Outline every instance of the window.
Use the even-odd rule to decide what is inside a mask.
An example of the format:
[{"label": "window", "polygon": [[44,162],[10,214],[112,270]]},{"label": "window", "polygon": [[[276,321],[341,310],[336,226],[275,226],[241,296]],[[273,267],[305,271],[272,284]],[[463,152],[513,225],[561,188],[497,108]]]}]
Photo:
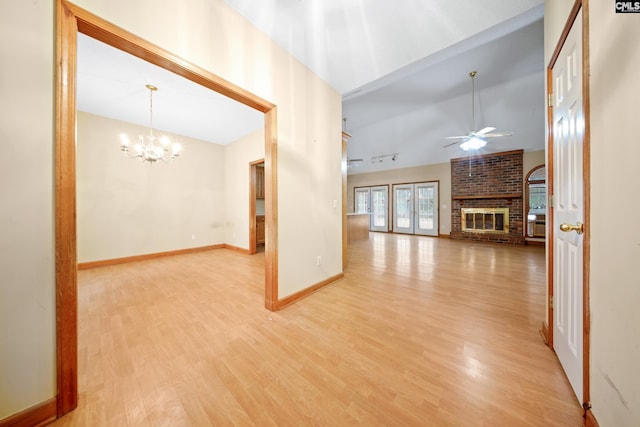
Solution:
[{"label": "window", "polygon": [[547,197],[546,174],[546,169],[545,165],[539,165],[531,170],[527,175],[525,186],[526,196],[525,200],[526,202],[525,210],[527,213],[527,218],[526,237],[537,238],[544,238],[546,234],[546,213]]}]

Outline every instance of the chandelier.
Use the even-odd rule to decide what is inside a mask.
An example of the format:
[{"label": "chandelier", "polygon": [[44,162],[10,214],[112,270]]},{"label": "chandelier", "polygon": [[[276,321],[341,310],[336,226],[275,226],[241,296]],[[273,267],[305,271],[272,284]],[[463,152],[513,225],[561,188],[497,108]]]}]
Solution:
[{"label": "chandelier", "polygon": [[150,92],[150,105],[149,134],[146,138],[142,135],[139,136],[139,141],[133,147],[133,152],[130,152],[130,141],[128,135],[123,133],[120,136],[121,143],[120,148],[126,157],[131,158],[136,158],[143,162],[155,163],[160,160],[172,160],[179,156],[182,148],[180,144],[173,142],[167,136],[155,137],[153,131],[153,93],[159,89],[153,85],[147,84],[146,87]]}]

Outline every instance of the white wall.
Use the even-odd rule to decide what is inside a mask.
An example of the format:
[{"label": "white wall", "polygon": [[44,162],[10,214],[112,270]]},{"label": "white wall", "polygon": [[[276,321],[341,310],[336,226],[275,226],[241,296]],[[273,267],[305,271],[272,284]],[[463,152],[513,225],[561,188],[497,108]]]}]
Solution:
[{"label": "white wall", "polygon": [[134,141],[140,134],[147,135],[148,128],[83,112],[77,112],[77,209],[78,263],[110,259],[225,243],[225,215],[224,146],[218,145],[181,136],[177,137],[183,148],[182,156],[171,162],[151,164],[125,158],[119,148],[118,134],[126,132]]},{"label": "white wall", "polygon": [[[440,227],[439,234],[444,235],[450,234],[451,228],[451,163],[435,164],[415,167],[389,170],[371,173],[357,174],[348,175],[347,188],[347,212],[354,212],[354,187],[389,185],[390,198],[391,200],[392,184],[432,181],[439,181],[439,187],[440,209],[439,213]],[[525,152],[523,156],[523,182],[527,173],[534,167],[545,163],[544,150]],[[390,208],[390,219],[392,208]]]},{"label": "white wall", "polygon": [[526,185],[525,179],[528,173],[535,167],[545,164],[545,150],[538,150],[540,151],[525,152],[523,156],[523,181]]},{"label": "white wall", "polygon": [[[278,112],[278,148],[279,252],[279,297],[282,298],[336,275],[342,271],[342,167],[341,97],[327,88],[326,84],[314,77],[310,71],[294,73],[288,81],[284,78],[279,82],[287,86],[278,88],[291,99]],[[316,266],[317,255],[323,260],[320,266]],[[302,108],[288,109],[293,105],[297,105]]]},{"label": "white wall", "polygon": [[[221,0],[193,0],[161,4],[154,0],[82,0],[75,3],[96,15],[228,80],[277,105],[279,224],[279,293],[280,299],[341,272],[341,99],[339,94],[242,18]],[[12,66],[3,68],[1,115],[4,157],[0,161],[2,211],[0,215],[0,322],[0,419],[53,397],[55,393],[55,292],[53,218],[54,68],[54,1],[3,0],[0,5],[0,47],[4,63]],[[316,255],[322,255],[323,265],[316,267]]]},{"label": "white wall", "polygon": [[55,321],[53,185],[53,70],[54,40],[53,1],[30,2],[2,0],[0,4],[0,54],[3,66],[0,75],[0,132],[3,154],[0,158],[0,420],[20,410],[53,397],[56,393],[55,366]]},{"label": "white wall", "polygon": [[636,14],[615,14],[613,2],[590,1],[591,111],[591,226],[591,264],[591,398],[594,414],[602,427],[612,426],[619,427],[640,425],[640,309],[640,227],[637,222],[637,214],[640,210],[640,200],[636,186],[640,153],[640,119],[638,73],[640,66],[640,50],[636,47],[640,36],[640,16]]},{"label": "white wall", "polygon": [[[590,288],[591,326],[591,401],[593,413],[602,427],[637,426],[640,419],[640,335],[638,331],[640,312],[637,308],[640,295],[640,227],[636,226],[635,213],[640,210],[640,203],[634,184],[637,179],[637,166],[640,155],[640,145],[634,136],[640,132],[637,81],[637,71],[640,67],[640,51],[634,46],[640,35],[637,14],[615,14],[614,2],[589,1],[590,13],[589,49],[590,53],[591,187],[591,222],[586,224],[591,238]],[[545,58],[549,59],[557,42],[573,2],[546,0],[545,5]]]}]

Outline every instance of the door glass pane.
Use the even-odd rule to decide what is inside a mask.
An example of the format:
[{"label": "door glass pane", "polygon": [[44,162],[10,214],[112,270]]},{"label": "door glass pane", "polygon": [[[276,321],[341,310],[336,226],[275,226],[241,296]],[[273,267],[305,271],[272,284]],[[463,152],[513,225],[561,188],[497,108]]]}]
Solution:
[{"label": "door glass pane", "polygon": [[395,200],[396,206],[396,223],[398,227],[405,228],[409,228],[411,224],[411,197],[412,189],[396,189],[396,196]]},{"label": "door glass pane", "polygon": [[369,189],[360,190],[358,188],[355,193],[355,213],[369,213]]},{"label": "door glass pane", "polygon": [[434,191],[433,187],[418,187],[418,227],[421,229],[427,229],[429,230],[434,228]]},{"label": "door glass pane", "polygon": [[382,189],[372,190],[372,217],[374,227],[386,227],[386,212],[387,208],[386,195],[386,190]]}]

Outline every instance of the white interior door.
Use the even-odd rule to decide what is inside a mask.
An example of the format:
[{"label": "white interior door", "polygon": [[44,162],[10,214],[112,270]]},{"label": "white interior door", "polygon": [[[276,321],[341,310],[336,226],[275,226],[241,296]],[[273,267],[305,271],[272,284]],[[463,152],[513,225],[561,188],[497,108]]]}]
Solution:
[{"label": "white interior door", "polygon": [[394,216],[393,231],[397,233],[403,233],[414,234],[414,189],[413,184],[393,185],[394,196],[393,198],[394,210],[393,208]]},{"label": "white interior door", "polygon": [[388,202],[388,186],[383,186],[371,187],[371,205],[370,228],[371,231],[377,231],[388,232],[388,213],[389,209]]},{"label": "white interior door", "polygon": [[552,71],[553,107],[554,204],[554,229],[553,341],[555,351],[579,401],[583,399],[583,236],[580,222],[584,221],[583,178],[583,150],[584,128],[582,81],[582,11],[580,11],[570,31]]},{"label": "white interior door", "polygon": [[415,209],[414,207],[415,216],[414,220],[415,226],[415,234],[438,236],[438,183],[433,182],[415,184]]}]

